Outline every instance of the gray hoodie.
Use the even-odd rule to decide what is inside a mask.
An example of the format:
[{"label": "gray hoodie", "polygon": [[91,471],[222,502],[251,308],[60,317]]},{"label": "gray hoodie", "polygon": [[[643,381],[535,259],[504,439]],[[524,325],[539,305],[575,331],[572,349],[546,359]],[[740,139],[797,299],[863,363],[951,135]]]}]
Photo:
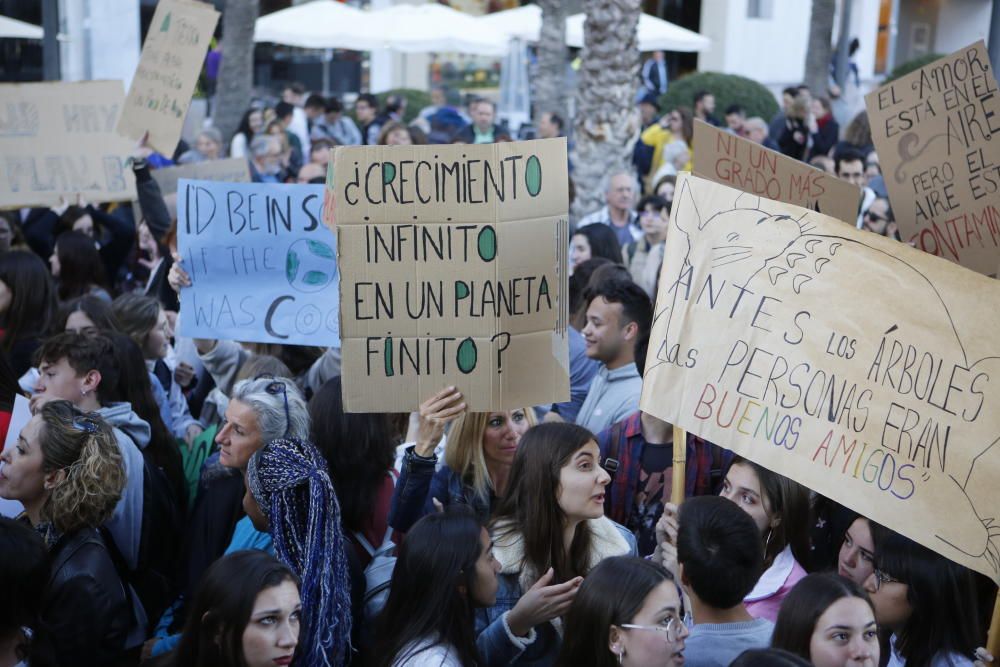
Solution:
[{"label": "gray hoodie", "polygon": [[127,402],[107,404],[96,412],[113,428],[124,462],[127,481],[122,496],[115,509],[111,519],[106,524],[119,550],[132,570],[137,567],[142,525],[144,465],[141,450],[149,444],[151,431],[148,423],[139,418]]}]

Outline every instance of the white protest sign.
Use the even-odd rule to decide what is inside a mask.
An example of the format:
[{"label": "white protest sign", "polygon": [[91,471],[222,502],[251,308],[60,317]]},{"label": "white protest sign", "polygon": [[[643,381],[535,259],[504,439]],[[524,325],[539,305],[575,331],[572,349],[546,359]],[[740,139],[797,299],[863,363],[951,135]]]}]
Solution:
[{"label": "white protest sign", "polygon": [[335,235],[322,223],[323,185],[300,185],[214,182],[180,179],[178,187],[178,242],[183,264],[194,285],[180,291],[181,334],[188,337],[321,346],[340,346],[338,278]]}]

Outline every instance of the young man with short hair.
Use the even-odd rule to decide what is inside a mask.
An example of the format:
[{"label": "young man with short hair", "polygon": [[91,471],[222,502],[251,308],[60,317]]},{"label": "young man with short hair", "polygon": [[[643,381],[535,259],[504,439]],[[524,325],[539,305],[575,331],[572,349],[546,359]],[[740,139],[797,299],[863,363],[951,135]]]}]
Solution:
[{"label": "young man with short hair", "polygon": [[539,118],[538,129],[538,138],[543,139],[555,138],[563,136],[564,126],[564,122],[561,116],[554,112],[547,111],[542,113]]},{"label": "young man with short hair", "polygon": [[577,424],[597,433],[637,410],[643,381],[637,370],[634,357],[636,341],[649,331],[652,319],[652,305],[646,293],[634,282],[618,279],[588,289],[585,298],[588,304],[586,316],[587,322],[582,332],[586,345],[586,356],[599,361],[601,365],[577,417]]},{"label": "young man with short hair", "polygon": [[381,124],[377,123],[378,113],[378,102],[376,97],[370,93],[364,93],[359,95],[355,103],[355,114],[361,129],[362,139],[364,145],[376,145],[381,128]]},{"label": "young man with short hair", "polygon": [[752,518],[736,504],[719,496],[704,496],[687,500],[680,506],[676,538],[678,574],[682,586],[690,601],[694,625],[685,643],[685,664],[689,667],[726,667],[744,650],[769,646],[774,626],[769,620],[752,618],[742,600],[752,590],[763,571],[764,554],[759,532]]},{"label": "young man with short hair", "polygon": [[300,156],[308,155],[310,144],[308,116],[303,107],[308,100],[305,86],[297,81],[285,86],[282,92],[282,102],[291,105],[292,109],[291,113],[292,117],[285,123],[285,129],[297,138],[298,147]]},{"label": "young man with short hair", "polygon": [[847,181],[861,188],[861,198],[859,204],[859,213],[856,224],[857,229],[864,229],[864,215],[876,198],[874,191],[866,185],[865,162],[864,156],[856,150],[848,149],[840,152],[837,156],[835,162],[835,169],[837,177]]},{"label": "young man with short hair", "polygon": [[715,106],[715,98],[713,94],[706,90],[700,90],[693,97],[693,116],[716,127],[720,127],[722,123],[714,116]]}]

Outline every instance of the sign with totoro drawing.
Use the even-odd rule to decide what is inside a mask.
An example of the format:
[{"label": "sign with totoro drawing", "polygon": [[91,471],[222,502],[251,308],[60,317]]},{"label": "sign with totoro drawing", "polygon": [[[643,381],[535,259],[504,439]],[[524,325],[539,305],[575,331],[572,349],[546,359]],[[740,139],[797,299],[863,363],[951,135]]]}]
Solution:
[{"label": "sign with totoro drawing", "polygon": [[239,183],[181,179],[178,183],[177,213],[178,249],[193,286],[180,291],[181,334],[188,337],[286,344],[339,346],[339,320],[338,273],[335,235],[322,223],[323,187],[318,185]]},{"label": "sign with totoro drawing", "polygon": [[340,147],[335,153],[333,194],[340,266],[345,408],[352,412],[410,411],[443,386],[459,387],[470,410],[490,411],[562,401],[569,397],[566,288],[568,179],[565,139],[484,145]]},{"label": "sign with totoro drawing", "polygon": [[783,474],[947,556],[1000,582],[1000,502],[1000,414],[995,409],[1000,395],[1000,343],[995,334],[1000,325],[1000,283],[887,238],[854,229],[817,212],[752,196],[693,176],[682,176],[677,184],[646,367],[642,409]]}]

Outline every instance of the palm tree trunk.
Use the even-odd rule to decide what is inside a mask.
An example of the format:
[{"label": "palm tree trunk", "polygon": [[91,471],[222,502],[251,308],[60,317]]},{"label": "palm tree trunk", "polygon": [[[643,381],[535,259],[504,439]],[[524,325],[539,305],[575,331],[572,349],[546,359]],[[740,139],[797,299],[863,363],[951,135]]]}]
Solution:
[{"label": "palm tree trunk", "polygon": [[585,0],[586,23],[584,27],[585,41],[576,100],[574,168],[573,175],[575,195],[570,217],[575,220],[603,206],[604,192],[602,181],[607,175],[620,170],[630,170],[631,152],[640,128],[640,120],[635,101],[640,63],[637,39],[637,30],[641,0]]},{"label": "palm tree trunk", "polygon": [[253,83],[254,27],[259,11],[259,0],[227,0],[222,18],[223,35],[222,40],[222,58],[218,77],[216,109],[213,115],[213,124],[221,132],[227,146],[250,102]]},{"label": "palm tree trunk", "polygon": [[832,49],[831,43],[836,0],[812,0],[812,9],[808,47],[806,59],[804,81],[815,96],[823,96],[827,92]]},{"label": "palm tree trunk", "polygon": [[567,13],[565,2],[561,0],[539,0],[538,4],[542,10],[542,22],[537,51],[537,69],[533,85],[534,118],[536,125],[542,112],[554,112],[567,120],[566,97],[566,82],[567,50],[565,38],[565,24]]}]

